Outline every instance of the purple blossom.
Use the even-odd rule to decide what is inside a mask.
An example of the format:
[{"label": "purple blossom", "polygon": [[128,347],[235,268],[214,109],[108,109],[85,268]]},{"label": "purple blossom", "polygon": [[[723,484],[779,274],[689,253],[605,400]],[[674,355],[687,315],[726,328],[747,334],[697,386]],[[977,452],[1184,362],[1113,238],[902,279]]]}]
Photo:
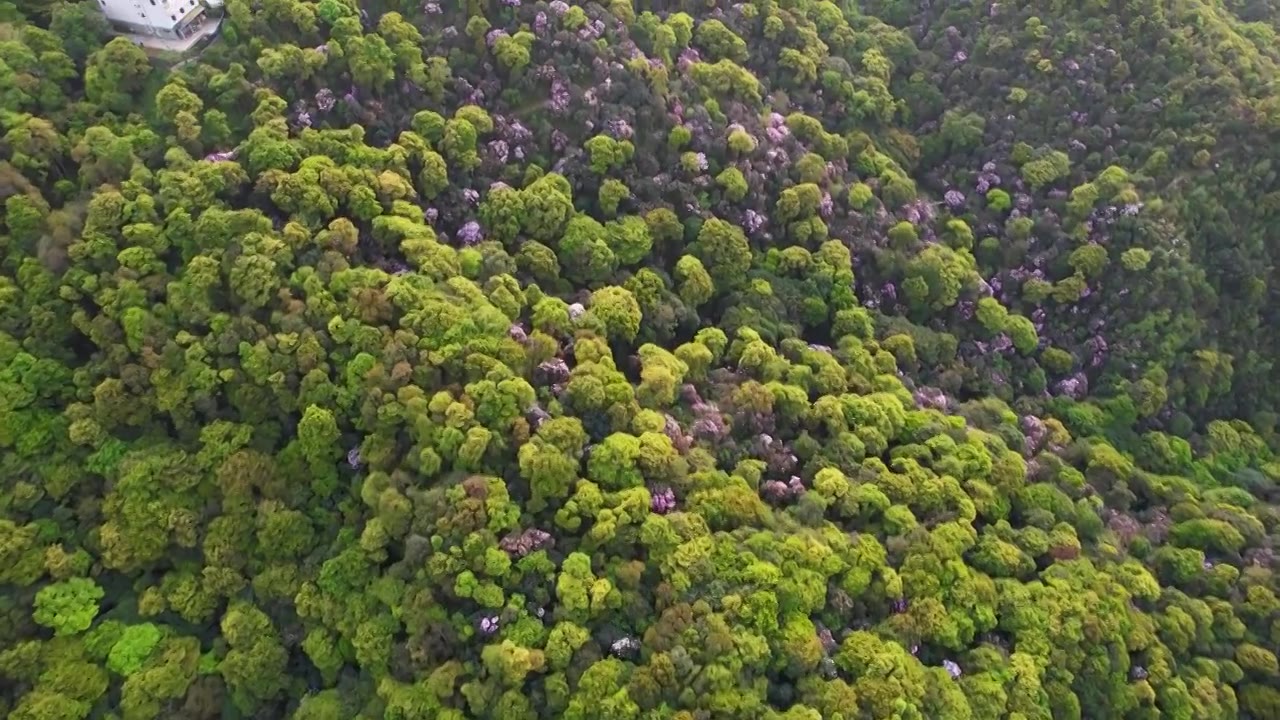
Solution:
[{"label": "purple blossom", "polygon": [[1251,565],[1261,567],[1271,567],[1275,561],[1275,552],[1273,548],[1258,547],[1249,549],[1245,554],[1245,561]]},{"label": "purple blossom", "polygon": [[570,93],[564,82],[560,78],[556,78],[552,81],[550,95],[550,106],[553,112],[559,113],[563,112],[567,109],[571,99]]},{"label": "purple blossom", "polygon": [[220,162],[232,160],[236,157],[237,152],[235,149],[230,151],[222,152],[217,152],[206,155],[203,159],[209,162]]},{"label": "purple blossom", "polygon": [[763,497],[773,503],[782,503],[791,500],[799,494],[790,484],[777,480],[769,480],[764,483],[761,489]]},{"label": "purple blossom", "polygon": [[569,9],[569,5],[563,0],[553,0],[549,4],[549,9],[558,16],[564,15]]},{"label": "purple blossom", "polygon": [[506,164],[509,154],[509,146],[506,141],[499,139],[488,143],[487,147],[489,152],[499,164]]},{"label": "purple blossom", "polygon": [[1088,148],[1084,143],[1077,139],[1073,138],[1068,141],[1068,147],[1075,151],[1084,151]]},{"label": "purple blossom", "polygon": [[1130,515],[1110,509],[1111,515],[1107,520],[1107,525],[1120,541],[1126,546],[1142,533],[1142,525]]},{"label": "purple blossom", "polygon": [[507,127],[507,135],[509,140],[514,143],[522,143],[528,141],[532,136],[532,132],[518,120],[510,123]]},{"label": "purple blossom", "polygon": [[824,192],[818,206],[819,214],[824,218],[830,218],[834,212],[834,204],[830,193]]},{"label": "purple blossom", "polygon": [[517,558],[523,557],[531,553],[553,544],[552,536],[547,532],[538,528],[530,528],[518,533],[513,532],[504,537],[498,544],[504,551]]},{"label": "purple blossom", "polygon": [[711,416],[704,416],[696,420],[692,425],[690,429],[694,436],[716,439],[723,435],[726,429],[721,419]]},{"label": "purple blossom", "polygon": [[535,373],[535,380],[541,385],[549,385],[564,382],[570,377],[570,370],[566,362],[560,358],[554,358],[539,364]]},{"label": "purple blossom", "polygon": [[934,220],[936,216],[936,209],[935,204],[922,199],[916,199],[904,207],[906,217],[914,224],[931,224]]},{"label": "purple blossom", "polygon": [[651,495],[651,511],[660,515],[664,515],[673,510],[676,505],[676,499],[673,490],[667,486],[653,491]]},{"label": "purple blossom", "polygon": [[897,294],[896,285],[892,282],[886,282],[881,288],[881,294],[886,298],[892,301],[897,301]]},{"label": "purple blossom", "polygon": [[479,224],[475,221],[469,221],[458,230],[457,237],[459,241],[466,246],[471,246],[477,244],[483,240],[483,233]]},{"label": "purple blossom", "polygon": [[766,224],[767,220],[764,215],[748,208],[744,213],[743,222],[744,227],[750,235],[757,232]]},{"label": "purple blossom", "polygon": [[521,7],[521,0],[502,0],[504,5],[511,7]]},{"label": "purple blossom", "polygon": [[700,171],[706,171],[708,167],[708,161],[705,153],[698,152],[694,156],[694,163],[696,168]]},{"label": "purple blossom", "polygon": [[633,136],[634,132],[629,123],[621,119],[616,119],[608,122],[606,126],[611,136],[617,139],[624,140],[629,139]]},{"label": "purple blossom", "polygon": [[958,209],[963,207],[965,203],[965,198],[963,193],[953,189],[954,190],[948,190],[944,195],[944,199],[948,206],[953,209]]},{"label": "purple blossom", "polygon": [[547,15],[543,12],[539,11],[536,15],[534,21],[533,26],[535,33],[540,36],[545,34],[547,29],[548,21]]},{"label": "purple blossom", "polygon": [[700,54],[695,48],[686,48],[679,56],[677,64],[679,69],[683,72],[688,70],[691,65],[700,61]]},{"label": "purple blossom", "polygon": [[942,666],[950,675],[953,679],[957,679],[962,675],[962,671],[959,665],[948,659],[942,662]]},{"label": "purple blossom", "polygon": [[928,386],[917,389],[913,395],[914,399],[919,406],[923,408],[929,408],[941,410],[946,410],[949,405],[950,400],[946,394],[940,389]]},{"label": "purple blossom", "polygon": [[480,631],[485,635],[491,635],[499,629],[500,623],[500,618],[495,615],[483,617],[480,621],[479,626]]},{"label": "purple blossom", "polygon": [[532,427],[535,429],[541,426],[546,421],[551,419],[551,415],[537,403],[535,402],[526,414],[526,418]]},{"label": "purple blossom", "polygon": [[336,103],[336,99],[332,90],[328,88],[321,88],[315,95],[315,101],[317,106],[321,112],[328,112],[333,109]]},{"label": "purple blossom", "polygon": [[1048,431],[1043,421],[1038,417],[1032,415],[1022,416],[1020,424],[1024,433],[1024,437],[1027,454],[1034,454],[1043,448],[1043,444],[1048,435]]},{"label": "purple blossom", "polygon": [[351,469],[359,469],[363,463],[359,446],[353,446],[348,452],[346,458]]},{"label": "purple blossom", "polygon": [[681,387],[680,396],[682,401],[692,406],[696,412],[703,412],[706,406],[695,385],[691,383],[686,383]]},{"label": "purple blossom", "polygon": [[424,212],[424,216],[429,223],[433,223],[437,220],[439,215],[439,211],[433,207],[428,207]]},{"label": "purple blossom", "polygon": [[824,653],[829,654],[833,653],[838,649],[839,645],[834,638],[831,630],[819,622],[815,622],[818,639],[823,648]]},{"label": "purple blossom", "polygon": [[508,33],[504,30],[500,28],[493,28],[486,35],[486,42],[489,47],[492,47],[500,39],[508,36]]},{"label": "purple blossom", "polygon": [[1076,399],[1084,395],[1088,390],[1088,381],[1082,373],[1077,374],[1067,378],[1059,382],[1056,387],[1057,392],[1061,395]]},{"label": "purple blossom", "polygon": [[959,50],[954,53],[953,57],[953,61],[957,64],[962,64],[968,60],[968,55],[964,50]]},{"label": "purple blossom", "polygon": [[628,657],[633,656],[640,650],[641,646],[640,642],[634,637],[626,636],[613,642],[610,647],[611,654],[621,657]]},{"label": "purple blossom", "polygon": [[672,442],[673,446],[682,454],[688,451],[693,439],[685,434],[681,425],[675,418],[668,414],[665,417],[663,432]]},{"label": "purple blossom", "polygon": [[464,199],[470,204],[474,206],[479,202],[479,192],[471,188],[465,188],[462,192]]},{"label": "purple blossom", "polygon": [[526,342],[528,338],[527,333],[524,328],[520,323],[515,323],[510,325],[508,331],[508,336],[515,341],[522,343]]},{"label": "purple blossom", "polygon": [[1158,545],[1164,542],[1173,523],[1170,517],[1164,512],[1156,509],[1143,525],[1143,534],[1152,543]]},{"label": "purple blossom", "polygon": [[441,14],[442,10],[440,4],[436,2],[427,2],[423,4],[424,11],[429,15],[436,15]]},{"label": "purple blossom", "polygon": [[891,604],[891,611],[895,614],[901,614],[907,612],[909,605],[909,601],[904,597],[895,599]]},{"label": "purple blossom", "polygon": [[569,315],[571,319],[575,320],[581,317],[585,312],[585,307],[580,303],[573,303],[568,308]]}]

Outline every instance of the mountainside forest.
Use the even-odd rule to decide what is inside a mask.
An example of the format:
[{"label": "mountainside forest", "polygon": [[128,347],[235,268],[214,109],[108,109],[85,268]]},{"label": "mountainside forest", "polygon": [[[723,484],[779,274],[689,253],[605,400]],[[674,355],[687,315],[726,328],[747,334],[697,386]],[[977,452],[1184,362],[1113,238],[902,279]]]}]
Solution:
[{"label": "mountainside forest", "polygon": [[0,1],[0,716],[20,720],[1208,720],[1280,718],[1280,44],[1277,0],[757,0],[737,3],[684,0],[226,0],[217,38],[189,58],[147,50],[113,33],[97,2]]}]

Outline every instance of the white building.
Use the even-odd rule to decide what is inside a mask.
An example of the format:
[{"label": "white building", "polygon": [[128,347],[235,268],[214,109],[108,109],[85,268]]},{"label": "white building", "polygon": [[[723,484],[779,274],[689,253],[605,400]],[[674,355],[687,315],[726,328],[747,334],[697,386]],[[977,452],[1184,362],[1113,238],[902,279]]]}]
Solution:
[{"label": "white building", "polygon": [[[174,39],[186,38],[199,32],[203,25],[202,18],[206,9],[200,0],[96,0],[105,16],[118,31],[132,34]],[[210,5],[221,6],[221,0],[214,0]]]}]

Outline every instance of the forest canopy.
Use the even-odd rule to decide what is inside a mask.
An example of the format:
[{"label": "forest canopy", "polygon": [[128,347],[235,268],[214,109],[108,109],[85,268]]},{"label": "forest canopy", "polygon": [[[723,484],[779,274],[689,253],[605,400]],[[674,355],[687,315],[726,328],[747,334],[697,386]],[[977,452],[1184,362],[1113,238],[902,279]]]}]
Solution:
[{"label": "forest canopy", "polygon": [[724,720],[1273,720],[1280,717],[1280,477],[1277,234],[1280,206],[1280,7],[1269,0],[1086,3],[755,0],[751,2],[226,0],[215,39],[184,58],[116,36],[96,2],[0,1],[0,715],[18,720],[282,718],[297,720]]}]

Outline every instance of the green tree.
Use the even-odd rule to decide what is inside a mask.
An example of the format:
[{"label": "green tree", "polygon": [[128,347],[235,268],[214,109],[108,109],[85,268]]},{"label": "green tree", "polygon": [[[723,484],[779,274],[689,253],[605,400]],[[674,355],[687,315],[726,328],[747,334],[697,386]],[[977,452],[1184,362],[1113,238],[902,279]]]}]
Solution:
[{"label": "green tree", "polygon": [[36,594],[33,618],[39,624],[54,630],[55,635],[62,636],[80,633],[88,629],[99,612],[99,603],[104,596],[104,590],[93,581],[85,578],[72,578],[43,588]]},{"label": "green tree", "polygon": [[116,37],[91,55],[86,66],[84,78],[86,94],[91,101],[116,112],[127,112],[134,108],[134,99],[151,71],[150,61],[142,50],[126,38]]},{"label": "green tree", "polygon": [[717,291],[724,292],[739,285],[743,282],[752,262],[752,253],[748,242],[741,228],[717,218],[712,218],[704,223],[699,231],[695,251],[696,255],[702,262],[711,276]]},{"label": "green tree", "polygon": [[627,341],[633,340],[639,331],[642,318],[640,306],[631,292],[623,288],[611,286],[603,288],[592,293],[589,309],[589,315],[600,322],[610,338]]},{"label": "green tree", "polygon": [[82,63],[95,51],[102,47],[109,37],[110,27],[101,10],[92,2],[60,2],[53,5],[50,18],[49,30],[60,39],[64,50],[78,63]]}]

